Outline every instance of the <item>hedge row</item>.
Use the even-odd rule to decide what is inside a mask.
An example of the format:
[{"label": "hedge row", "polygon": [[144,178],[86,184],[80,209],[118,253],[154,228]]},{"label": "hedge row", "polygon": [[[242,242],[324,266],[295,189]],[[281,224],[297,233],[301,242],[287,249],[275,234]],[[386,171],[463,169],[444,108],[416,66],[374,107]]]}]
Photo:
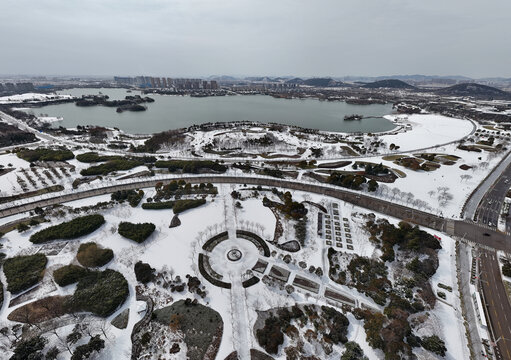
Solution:
[{"label": "hedge row", "polygon": [[118,229],[118,233],[122,236],[140,243],[144,242],[155,230],[155,225],[151,223],[140,223],[136,224],[128,222],[120,222]]},{"label": "hedge row", "polygon": [[190,199],[192,200],[177,200],[174,205],[173,208],[173,213],[178,214],[186,210],[198,207],[205,204],[207,200],[203,199],[194,199],[196,200]]},{"label": "hedge row", "polygon": [[156,202],[146,203],[142,204],[142,209],[156,210],[163,209],[172,209],[175,203],[174,201],[166,201],[162,202]]},{"label": "hedge row", "polygon": [[146,163],[154,163],[157,159],[153,156],[131,156],[125,157],[127,156],[113,155],[101,155],[95,152],[89,152],[81,154],[76,156],[76,159],[81,162],[87,163],[102,162],[114,160],[133,160],[140,161]]},{"label": "hedge row", "polygon": [[91,233],[96,230],[105,223],[104,216],[97,214],[92,215],[88,215],[76,218],[70,221],[49,227],[34,234],[30,237],[30,242],[37,244],[58,239],[74,239]]},{"label": "hedge row", "polygon": [[232,284],[224,282],[215,278],[209,274],[204,265],[205,258],[207,258],[208,257],[201,253],[199,253],[198,263],[199,267],[199,271],[202,276],[211,283],[216,286],[227,289],[231,289],[232,285]]},{"label": "hedge row", "polygon": [[212,170],[218,172],[224,172],[227,170],[227,166],[223,165],[216,161],[206,160],[175,160],[161,161],[155,161],[155,166],[158,168],[167,168],[170,172],[174,172],[180,170],[184,173],[197,173],[201,170]]},{"label": "hedge row", "polygon": [[102,175],[106,175],[110,173],[110,172],[119,171],[129,170],[138,166],[144,165],[144,162],[136,160],[128,160],[122,159],[120,160],[111,160],[102,164],[90,167],[86,169],[81,170],[80,174],[83,176]]},{"label": "hedge row", "polygon": [[122,156],[100,155],[98,153],[94,152],[88,152],[86,153],[80,154],[75,157],[78,161],[86,163],[101,162],[112,160],[122,160],[123,158]]},{"label": "hedge row", "polygon": [[62,161],[74,159],[74,155],[72,151],[65,149],[57,149],[57,150],[45,148],[38,148],[36,149],[27,149],[17,152],[18,157],[29,162],[40,161]]}]

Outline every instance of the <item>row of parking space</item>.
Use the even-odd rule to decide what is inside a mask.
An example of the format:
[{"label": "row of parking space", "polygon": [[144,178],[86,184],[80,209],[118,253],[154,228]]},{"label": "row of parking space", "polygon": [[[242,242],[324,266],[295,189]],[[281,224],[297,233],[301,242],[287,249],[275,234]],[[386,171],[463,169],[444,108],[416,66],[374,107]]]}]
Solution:
[{"label": "row of parking space", "polygon": [[331,246],[338,249],[354,250],[351,228],[349,219],[345,217],[341,217],[340,209],[338,203],[332,203],[329,214],[318,213],[318,236],[322,238],[327,246]]}]

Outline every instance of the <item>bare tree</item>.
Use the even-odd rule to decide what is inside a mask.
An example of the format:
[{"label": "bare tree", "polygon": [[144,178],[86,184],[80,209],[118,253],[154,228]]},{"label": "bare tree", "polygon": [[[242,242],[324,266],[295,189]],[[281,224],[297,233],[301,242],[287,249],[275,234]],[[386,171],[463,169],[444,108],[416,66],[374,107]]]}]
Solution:
[{"label": "bare tree", "polygon": [[401,192],[398,188],[394,187],[392,190],[392,194],[393,194],[392,200],[394,200],[394,199],[397,195],[401,193]]}]

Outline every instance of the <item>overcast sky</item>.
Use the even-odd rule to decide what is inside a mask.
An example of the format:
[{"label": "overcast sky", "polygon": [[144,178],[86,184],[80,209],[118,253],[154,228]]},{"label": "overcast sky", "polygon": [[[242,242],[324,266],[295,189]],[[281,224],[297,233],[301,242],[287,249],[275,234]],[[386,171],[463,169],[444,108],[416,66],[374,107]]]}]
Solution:
[{"label": "overcast sky", "polygon": [[463,75],[474,77],[502,76],[511,78],[511,0],[231,0],[0,0],[0,74],[158,75],[163,76],[256,75],[334,76],[355,75],[373,76],[398,74]]}]

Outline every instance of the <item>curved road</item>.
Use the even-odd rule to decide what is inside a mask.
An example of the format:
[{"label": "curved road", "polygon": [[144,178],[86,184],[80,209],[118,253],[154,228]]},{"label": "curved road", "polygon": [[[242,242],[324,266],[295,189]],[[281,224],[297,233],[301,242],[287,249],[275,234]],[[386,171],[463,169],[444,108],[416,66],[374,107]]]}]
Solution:
[{"label": "curved road", "polygon": [[[297,181],[260,177],[229,176],[215,175],[198,175],[182,177],[186,181],[193,184],[202,182],[257,185],[284,188],[319,194],[336,198],[370,210],[378,212],[447,233],[447,234],[460,237],[469,242],[477,243],[481,246],[511,252],[511,243],[505,234],[487,228],[472,222],[458,221],[444,218],[425,212],[359,193],[347,191],[339,188],[321,184],[315,184]],[[135,181],[129,183],[105,186],[100,188],[67,194],[59,195],[44,199],[13,206],[0,210],[0,218],[33,210],[37,207],[43,207],[110,193],[120,190],[154,187],[159,182],[170,181],[181,177],[170,177],[166,179]]]}]

